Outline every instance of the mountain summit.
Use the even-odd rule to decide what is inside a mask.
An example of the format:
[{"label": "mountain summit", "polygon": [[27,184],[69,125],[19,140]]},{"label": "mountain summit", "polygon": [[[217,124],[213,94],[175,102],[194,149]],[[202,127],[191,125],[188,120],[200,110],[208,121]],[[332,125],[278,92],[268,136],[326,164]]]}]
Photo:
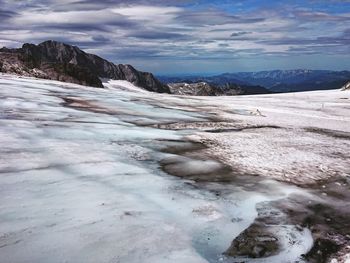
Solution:
[{"label": "mountain summit", "polygon": [[55,41],[49,40],[36,45],[26,43],[20,48],[16,49],[0,48],[0,72],[16,74],[69,82],[96,87],[103,87],[100,78],[107,78],[119,80],[127,80],[135,85],[150,91],[165,93],[169,93],[169,87],[163,84],[150,73],[138,71],[130,65],[120,64],[117,65],[102,58],[96,55],[90,54],[83,51],[77,47]]}]

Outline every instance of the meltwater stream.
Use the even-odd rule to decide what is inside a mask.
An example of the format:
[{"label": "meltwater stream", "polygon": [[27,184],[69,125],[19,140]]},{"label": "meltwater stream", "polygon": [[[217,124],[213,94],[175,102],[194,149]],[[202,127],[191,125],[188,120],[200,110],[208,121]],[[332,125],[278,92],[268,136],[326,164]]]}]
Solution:
[{"label": "meltwater stream", "polygon": [[[199,121],[205,119],[205,115],[185,109],[167,107],[167,103],[180,98],[151,93],[126,90],[110,83],[105,90],[51,81],[28,79],[2,75],[0,82],[0,262],[128,262],[242,262],[242,260],[223,256],[233,239],[253,223],[257,215],[256,206],[261,203],[286,197],[290,194],[307,194],[296,188],[272,181],[246,182],[241,178],[239,184],[231,183],[208,182],[199,184],[191,180],[170,175],[161,170],[160,163],[163,159],[180,157],[175,154],[165,153],[159,150],[163,145],[181,143],[185,135],[196,131],[159,130],[151,125],[180,121]],[[264,259],[246,259],[245,262],[301,262],[300,255],[307,252],[313,244],[309,229],[296,230],[294,226],[282,225],[275,229],[283,249],[278,254]],[[184,163],[182,170],[199,169],[195,160]],[[198,103],[195,99],[181,98],[187,100],[189,107]]]}]

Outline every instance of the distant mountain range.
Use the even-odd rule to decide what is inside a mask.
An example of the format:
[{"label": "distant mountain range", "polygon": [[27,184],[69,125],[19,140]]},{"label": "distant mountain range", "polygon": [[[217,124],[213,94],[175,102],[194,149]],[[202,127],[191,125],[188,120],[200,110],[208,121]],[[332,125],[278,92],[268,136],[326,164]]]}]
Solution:
[{"label": "distant mountain range", "polygon": [[296,70],[279,70],[252,72],[226,73],[214,76],[186,76],[178,77],[160,76],[157,78],[166,83],[173,83],[184,82],[189,83],[206,82],[212,85],[221,86],[232,84],[250,86],[260,86],[265,88],[271,92],[285,92],[304,91],[330,89],[340,89],[350,78],[350,71],[311,70],[298,69]]},{"label": "distant mountain range", "polygon": [[138,71],[130,65],[119,64],[117,65],[98,56],[84,52],[77,47],[50,40],[37,45],[31,44],[25,44],[20,48],[16,49],[0,48],[0,72],[11,73],[27,76],[63,81],[96,87],[103,87],[102,83],[100,78],[105,78],[121,80],[126,80],[134,84],[147,90],[163,93],[169,93],[169,87],[163,84],[150,73]]},{"label": "distant mountain range", "polygon": [[280,70],[252,72],[227,73],[214,76],[192,76],[174,77],[162,76],[158,79],[151,73],[138,71],[133,66],[124,64],[115,64],[95,55],[87,53],[77,47],[50,40],[37,45],[31,44],[25,44],[20,48],[14,49],[0,48],[0,72],[15,74],[62,81],[103,88],[101,78],[121,80],[126,80],[146,90],[161,93],[171,93],[181,95],[198,95],[211,96],[253,94],[265,94],[277,92],[303,91],[325,89],[336,89],[341,87],[350,80],[350,71],[304,70]]}]

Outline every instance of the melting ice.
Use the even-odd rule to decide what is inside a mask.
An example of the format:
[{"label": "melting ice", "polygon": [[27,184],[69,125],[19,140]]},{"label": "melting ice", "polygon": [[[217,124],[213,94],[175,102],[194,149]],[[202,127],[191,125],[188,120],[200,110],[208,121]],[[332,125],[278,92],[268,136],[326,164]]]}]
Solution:
[{"label": "melting ice", "polygon": [[[153,145],[181,141],[186,131],[160,130],[151,125],[179,121],[202,120],[205,116],[187,109],[166,107],[168,101],[180,99],[171,96],[140,92],[136,88],[122,82],[111,82],[106,84],[107,89],[98,89],[51,81],[29,79],[3,75],[0,79],[0,242],[0,262],[7,262],[158,262],[235,262],[234,259],[225,258],[222,254],[230,245],[231,241],[252,223],[257,215],[256,205],[261,202],[280,198],[298,190],[269,181],[264,182],[277,192],[267,194],[232,184],[209,183],[196,187],[193,182],[166,174],[159,167],[159,160],[173,155],[156,151]],[[287,237],[294,231],[292,225],[280,229],[284,249],[278,256],[250,262],[293,262],[312,245],[311,236],[307,229],[294,234],[294,244],[288,243]],[[209,188],[225,189],[225,194],[218,196]],[[193,99],[187,98],[189,106],[198,103]],[[197,169],[195,164],[187,169]]]}]

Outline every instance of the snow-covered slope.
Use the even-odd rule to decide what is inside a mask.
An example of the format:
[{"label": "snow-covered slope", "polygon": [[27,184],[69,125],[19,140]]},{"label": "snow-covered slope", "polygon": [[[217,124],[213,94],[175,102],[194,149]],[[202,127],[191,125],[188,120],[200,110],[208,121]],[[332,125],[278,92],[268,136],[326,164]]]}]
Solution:
[{"label": "snow-covered slope", "polygon": [[[175,177],[164,172],[160,165],[176,159],[175,171],[185,174],[204,174],[211,169],[215,172],[222,165],[217,159],[199,158],[192,156],[179,156],[178,149],[194,146],[186,138],[217,140],[197,130],[211,129],[207,123],[211,117],[227,114],[238,117],[239,121],[261,122],[265,119],[271,124],[308,126],[318,123],[322,127],[341,121],[336,128],[347,129],[348,117],[335,117],[337,106],[332,100],[327,112],[322,111],[322,106],[311,113],[318,113],[320,118],[314,120],[309,109],[305,110],[293,106],[294,111],[278,110],[271,106],[272,100],[278,105],[298,102],[290,100],[285,101],[283,96],[262,96],[238,98],[205,98],[185,97],[139,92],[137,88],[123,82],[106,82],[106,89],[97,89],[59,82],[0,75],[0,89],[0,257],[2,262],[206,262],[232,262],[233,258],[227,258],[222,254],[230,247],[231,241],[252,224],[258,215],[256,205],[294,195],[311,197],[308,191],[267,179],[254,179],[244,176],[235,183],[228,183],[212,180],[200,182],[191,178]],[[306,228],[300,228],[291,223],[279,222],[273,228],[280,244],[280,250],[267,259],[254,260],[248,262],[293,262],[312,247],[311,232]],[[310,93],[306,96],[317,98],[328,95],[333,101],[338,95],[334,92]],[[248,113],[258,107],[266,118]],[[175,170],[172,162],[164,170]],[[226,126],[222,121],[215,124]],[[314,104],[306,104],[306,109]],[[273,208],[267,206],[266,212]]]}]

